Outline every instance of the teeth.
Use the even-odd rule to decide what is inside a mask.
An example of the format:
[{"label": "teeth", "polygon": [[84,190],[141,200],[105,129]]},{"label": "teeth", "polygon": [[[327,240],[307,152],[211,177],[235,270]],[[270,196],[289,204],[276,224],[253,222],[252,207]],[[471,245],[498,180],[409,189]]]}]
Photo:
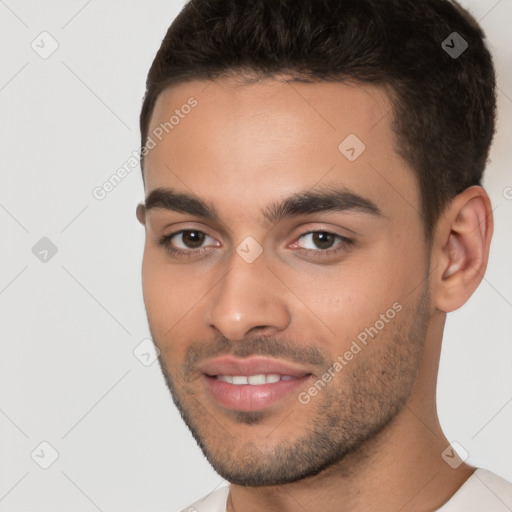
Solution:
[{"label": "teeth", "polygon": [[259,385],[271,383],[275,383],[281,380],[285,380],[286,381],[296,379],[292,376],[281,375],[277,374],[257,374],[259,375],[243,376],[217,375],[217,379],[233,384],[238,385],[243,385],[248,384],[255,385]]},{"label": "teeth", "polygon": [[254,375],[250,376],[247,378],[248,384],[255,385],[259,385],[264,384],[267,382],[264,374],[260,374],[258,375]]},{"label": "teeth", "polygon": [[233,377],[231,376],[224,375],[221,375],[217,376],[217,379],[230,383],[233,383]]}]

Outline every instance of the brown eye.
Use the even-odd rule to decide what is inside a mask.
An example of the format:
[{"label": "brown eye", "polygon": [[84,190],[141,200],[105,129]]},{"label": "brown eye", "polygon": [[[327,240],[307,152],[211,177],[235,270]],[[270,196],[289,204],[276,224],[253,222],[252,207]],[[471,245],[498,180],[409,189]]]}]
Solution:
[{"label": "brown eye", "polygon": [[219,246],[215,239],[200,230],[188,229],[190,230],[182,230],[165,235],[164,235],[159,239],[158,244],[164,247],[170,254],[175,255],[191,257],[210,250],[209,246]]},{"label": "brown eye", "polygon": [[303,241],[298,245],[304,249],[321,250],[328,250],[336,244],[337,239],[343,240],[344,237],[333,233],[321,231],[316,231],[303,234],[299,239]]},{"label": "brown eye", "polygon": [[313,243],[320,249],[327,249],[331,248],[336,239],[336,235],[326,232],[314,232],[312,238]]},{"label": "brown eye", "polygon": [[296,248],[301,249],[301,253],[307,257],[316,258],[331,258],[338,254],[345,252],[354,244],[354,240],[348,238],[344,236],[334,233],[320,230],[318,231],[311,231],[302,234],[293,245]]},{"label": "brown eye", "polygon": [[181,232],[182,243],[184,244],[186,248],[194,249],[200,247],[203,243],[205,239],[205,233],[198,231],[186,230]]}]

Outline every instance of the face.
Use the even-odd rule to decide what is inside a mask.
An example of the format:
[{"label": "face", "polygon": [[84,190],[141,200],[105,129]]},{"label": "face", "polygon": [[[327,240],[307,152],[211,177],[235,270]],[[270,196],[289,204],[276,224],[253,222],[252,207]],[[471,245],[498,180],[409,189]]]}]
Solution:
[{"label": "face", "polygon": [[427,283],[428,261],[421,220],[419,187],[412,171],[396,152],[387,93],[379,87],[331,83],[285,83],[274,79],[246,85],[229,82],[192,82],[169,88],[159,96],[150,124],[151,148],[145,158],[146,209],[139,205],[137,216],[147,229],[142,272],[144,299],[152,338],[160,350],[160,364],[174,402],[208,460],[220,475],[234,484],[257,486],[292,482],[336,467],[346,456],[369,441],[391,421],[411,397],[420,366],[430,315]]}]

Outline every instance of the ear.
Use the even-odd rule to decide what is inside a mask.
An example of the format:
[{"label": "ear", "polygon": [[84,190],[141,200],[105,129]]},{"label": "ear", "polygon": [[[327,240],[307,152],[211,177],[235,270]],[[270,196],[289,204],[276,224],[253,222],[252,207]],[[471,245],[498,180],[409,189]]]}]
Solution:
[{"label": "ear", "polygon": [[479,186],[471,186],[453,199],[440,218],[436,227],[431,254],[431,266],[432,270],[430,283],[434,304],[440,311],[449,312],[457,309],[465,303],[477,288],[484,275],[488,261],[490,243],[493,231],[493,213],[489,197],[483,188]]},{"label": "ear", "polygon": [[145,226],[145,207],[143,203],[139,203],[136,208],[136,216],[138,220],[141,224]]}]

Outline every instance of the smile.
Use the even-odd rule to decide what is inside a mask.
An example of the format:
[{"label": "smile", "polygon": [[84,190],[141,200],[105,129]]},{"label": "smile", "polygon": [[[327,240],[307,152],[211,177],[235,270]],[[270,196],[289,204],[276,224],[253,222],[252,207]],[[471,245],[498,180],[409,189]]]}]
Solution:
[{"label": "smile", "polygon": [[214,376],[219,380],[232,384],[239,385],[259,385],[275,383],[281,380],[286,381],[297,379],[297,377],[292,376],[288,375],[272,374],[258,374],[256,375],[243,376],[233,375],[220,375]]}]

